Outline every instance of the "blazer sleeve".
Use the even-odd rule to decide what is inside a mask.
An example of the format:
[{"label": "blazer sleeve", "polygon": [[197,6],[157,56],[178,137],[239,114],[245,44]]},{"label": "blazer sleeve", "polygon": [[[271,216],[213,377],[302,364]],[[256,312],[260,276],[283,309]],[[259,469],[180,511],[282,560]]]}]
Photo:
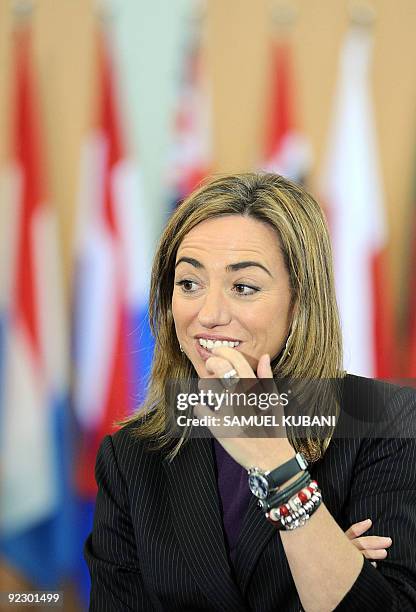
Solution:
[{"label": "blazer sleeve", "polygon": [[[364,559],[362,569],[351,589],[336,608],[338,612],[361,610],[368,612],[384,610],[399,612],[416,611],[416,439],[410,438],[384,438],[368,439],[363,442],[355,467],[353,480],[351,484],[351,494],[346,514],[347,525],[369,518],[373,520],[372,528],[364,535],[376,535],[389,536],[393,539],[385,560],[377,561],[377,569],[372,565],[368,559]],[[410,396],[410,401],[407,405],[408,410],[402,411],[399,418],[415,419],[415,395],[413,391],[408,394],[407,390],[396,395],[392,401],[403,405]]]},{"label": "blazer sleeve", "polygon": [[127,488],[117,465],[112,438],[107,435],[102,442],[97,455],[95,474],[98,488],[92,533],[87,538],[84,549],[84,555],[91,575],[90,612],[119,612],[126,610],[155,610],[151,600],[143,584],[138,559],[134,533],[128,503]]}]

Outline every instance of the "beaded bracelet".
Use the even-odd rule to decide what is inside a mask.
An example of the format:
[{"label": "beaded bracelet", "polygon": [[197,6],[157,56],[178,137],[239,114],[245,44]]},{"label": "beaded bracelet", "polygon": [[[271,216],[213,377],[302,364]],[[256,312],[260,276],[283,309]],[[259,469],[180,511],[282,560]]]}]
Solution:
[{"label": "beaded bracelet", "polygon": [[278,507],[271,509],[271,514],[275,519],[284,518],[296,512],[301,508],[308,510],[313,508],[313,503],[318,501],[316,498],[322,497],[316,481],[311,481],[311,484],[301,490],[289,499],[287,503],[285,503]]},{"label": "beaded bracelet", "polygon": [[316,510],[322,502],[322,495],[316,481],[312,481],[310,485],[300,491],[295,495],[286,503],[277,508],[271,508],[266,514],[267,520],[280,530],[292,530],[298,527],[303,526]]},{"label": "beaded bracelet", "polygon": [[311,480],[308,485],[300,490],[288,500],[281,505],[282,508],[285,505],[289,506],[289,508],[295,511],[300,507],[305,505],[312,497],[313,495],[319,488],[316,480]]},{"label": "beaded bracelet", "polygon": [[321,496],[317,501],[312,502],[312,508],[311,506],[307,512],[303,507],[294,513],[293,512],[286,517],[282,517],[277,521],[270,517],[270,513],[266,513],[266,518],[276,529],[281,530],[292,530],[304,525],[309,519],[313,514],[322,502]]},{"label": "beaded bracelet", "polygon": [[317,501],[312,503],[312,507],[309,512],[301,508],[297,511],[284,519],[282,517],[281,521],[287,530],[292,530],[304,525],[307,521],[317,509],[322,502],[322,498],[323,497],[319,496]]},{"label": "beaded bracelet", "polygon": [[275,494],[269,497],[264,500],[259,500],[258,505],[264,511],[268,510],[274,506],[279,506],[284,503],[288,501],[293,494],[297,492],[304,487],[309,485],[311,481],[311,477],[308,471],[309,470],[305,470],[299,478],[289,486],[279,491]]},{"label": "beaded bracelet", "polygon": [[265,516],[273,523],[280,521],[284,527],[285,524],[289,525],[293,520],[308,516],[307,518],[309,518],[320,504],[322,500],[322,495],[320,489],[312,486],[314,493],[312,493],[310,498],[305,502],[300,501],[297,493],[289,502],[277,508],[272,508]]}]

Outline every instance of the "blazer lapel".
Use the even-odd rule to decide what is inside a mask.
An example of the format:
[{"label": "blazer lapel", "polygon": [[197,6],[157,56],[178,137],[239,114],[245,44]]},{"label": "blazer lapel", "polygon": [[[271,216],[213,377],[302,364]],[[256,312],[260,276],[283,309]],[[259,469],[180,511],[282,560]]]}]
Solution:
[{"label": "blazer lapel", "polygon": [[212,438],[191,438],[171,463],[164,462],[172,511],[172,519],[177,538],[190,569],[199,586],[210,600],[216,604],[218,610],[243,611],[246,607],[237,586],[232,577],[225,545],[214,463]]},{"label": "blazer lapel", "polygon": [[257,505],[257,499],[253,496],[250,500],[249,505],[243,523],[237,544],[237,550],[235,564],[235,571],[242,595],[245,596],[249,582],[251,578],[258,560],[265,546],[272,537],[275,537],[277,546],[281,549],[280,554],[284,555],[284,549],[277,531],[266,519],[264,515]]}]

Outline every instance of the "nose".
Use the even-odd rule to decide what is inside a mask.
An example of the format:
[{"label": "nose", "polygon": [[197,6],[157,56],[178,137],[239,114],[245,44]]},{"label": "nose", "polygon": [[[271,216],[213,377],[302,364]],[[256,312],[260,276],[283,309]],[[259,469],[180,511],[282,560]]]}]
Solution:
[{"label": "nose", "polygon": [[230,321],[232,317],[230,306],[226,297],[222,293],[221,289],[216,290],[212,289],[205,294],[198,315],[198,320],[201,325],[202,326],[210,328],[220,325],[227,325]]}]

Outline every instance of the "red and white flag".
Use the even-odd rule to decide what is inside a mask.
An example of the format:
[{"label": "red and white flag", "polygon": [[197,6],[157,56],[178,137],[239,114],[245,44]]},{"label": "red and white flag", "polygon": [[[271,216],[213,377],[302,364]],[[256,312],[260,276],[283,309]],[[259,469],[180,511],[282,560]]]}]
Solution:
[{"label": "red and white flag", "polygon": [[138,374],[132,370],[134,359],[128,339],[132,333],[131,316],[133,306],[140,308],[139,302],[147,297],[150,246],[146,231],[140,179],[134,165],[128,158],[122,131],[121,113],[109,37],[101,36],[99,45],[97,126],[89,135],[83,148],[81,164],[81,182],[74,255],[74,299],[73,322],[74,347],[74,377],[73,394],[75,411],[80,426],[81,442],[78,459],[77,482],[80,493],[87,498],[94,498],[96,491],[94,468],[98,446],[104,435],[115,431],[114,421],[123,418],[135,407],[132,379]]},{"label": "red and white flag", "polygon": [[298,182],[302,183],[310,170],[312,154],[309,142],[299,129],[296,118],[297,112],[295,100],[297,99],[292,50],[290,43],[284,40],[272,43],[272,55],[268,102],[267,103],[263,159],[260,165],[262,170],[279,174]]},{"label": "red and white flag", "polygon": [[327,208],[332,238],[337,296],[341,318],[344,346],[344,365],[348,370],[365,376],[387,378],[395,375],[395,354],[396,348],[392,304],[392,288],[390,282],[386,252],[388,234],[373,112],[371,101],[369,75],[372,46],[371,34],[362,28],[353,27],[348,34],[341,52],[333,115],[322,185],[322,196]]},{"label": "red and white flag", "polygon": [[413,217],[411,225],[410,248],[409,271],[409,284],[408,321],[409,325],[406,346],[408,350],[407,356],[408,360],[405,367],[407,376],[416,379],[416,208],[413,204]]},{"label": "red and white flag", "polygon": [[14,91],[11,163],[2,173],[1,274],[1,304],[3,312],[2,373],[0,417],[0,531],[6,536],[21,533],[53,515],[59,502],[56,440],[52,422],[58,405],[67,394],[68,378],[68,347],[62,285],[61,262],[56,215],[48,200],[44,161],[45,157],[38,103],[38,93],[33,72],[29,30],[22,28],[15,33]]},{"label": "red and white flag", "polygon": [[179,83],[178,101],[176,109],[172,147],[168,161],[167,181],[172,199],[175,203],[187,196],[211,170],[212,164],[212,142],[211,99],[201,46],[201,34],[199,26],[195,25],[190,28],[184,49],[182,77]]}]

